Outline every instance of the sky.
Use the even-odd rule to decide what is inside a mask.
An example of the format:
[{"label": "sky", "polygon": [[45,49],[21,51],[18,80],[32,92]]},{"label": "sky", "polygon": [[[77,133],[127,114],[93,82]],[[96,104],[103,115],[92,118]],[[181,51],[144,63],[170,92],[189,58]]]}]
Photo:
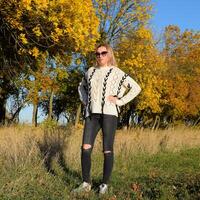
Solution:
[{"label": "sky", "polygon": [[[197,31],[200,31],[200,0],[152,0],[152,1],[154,5],[153,17],[150,22],[151,22],[151,27],[154,33],[157,34],[163,33],[165,27],[171,24],[172,25],[176,25],[180,27],[181,31],[183,31],[186,29]],[[32,115],[32,106],[31,106],[24,108],[20,113],[20,122],[22,122],[31,123]],[[38,118],[38,122],[42,121],[44,117],[43,117],[41,112],[39,110]]]},{"label": "sky", "polygon": [[159,32],[164,30],[164,27],[170,25],[168,24],[175,25],[176,25],[180,27],[181,31],[183,31],[186,29],[200,31],[200,0],[153,0],[154,8],[154,15],[151,21],[153,30]]}]

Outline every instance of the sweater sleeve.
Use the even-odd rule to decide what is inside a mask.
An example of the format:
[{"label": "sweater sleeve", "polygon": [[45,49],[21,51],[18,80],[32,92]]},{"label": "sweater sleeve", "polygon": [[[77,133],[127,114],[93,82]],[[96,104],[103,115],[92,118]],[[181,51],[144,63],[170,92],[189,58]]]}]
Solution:
[{"label": "sweater sleeve", "polygon": [[79,83],[78,90],[79,96],[81,101],[85,106],[87,103],[87,80],[86,82],[87,79],[86,78],[87,74],[85,73],[84,77],[83,77],[81,82]]},{"label": "sweater sleeve", "polygon": [[141,91],[141,87],[137,84],[135,80],[134,80],[129,76],[128,75],[123,83],[123,87],[124,85],[125,87],[130,89],[126,95],[121,98],[117,100],[116,101],[116,105],[121,106],[126,104],[135,98]]}]

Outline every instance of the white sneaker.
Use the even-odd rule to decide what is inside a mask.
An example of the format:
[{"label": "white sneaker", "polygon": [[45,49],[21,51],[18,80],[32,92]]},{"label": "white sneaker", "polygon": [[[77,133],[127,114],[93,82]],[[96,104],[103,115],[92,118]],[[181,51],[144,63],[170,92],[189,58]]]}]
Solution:
[{"label": "white sneaker", "polygon": [[83,182],[81,185],[73,190],[72,191],[73,193],[77,193],[88,192],[91,190],[91,184],[86,182]]},{"label": "white sneaker", "polygon": [[108,185],[103,183],[99,186],[99,194],[104,194],[108,192]]}]

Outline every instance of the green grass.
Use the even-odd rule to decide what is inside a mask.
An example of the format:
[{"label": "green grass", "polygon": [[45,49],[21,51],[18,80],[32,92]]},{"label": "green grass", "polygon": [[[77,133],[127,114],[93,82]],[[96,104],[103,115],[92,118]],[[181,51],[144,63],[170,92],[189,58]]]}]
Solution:
[{"label": "green grass", "polygon": [[[192,199],[190,200],[200,199],[200,155],[200,148],[193,149],[189,149],[174,153],[168,152],[163,152],[153,155],[145,154],[135,155],[127,154],[122,151],[120,155],[116,156],[110,185],[110,193],[104,197],[99,197],[97,193],[94,191],[87,195],[73,196],[69,192],[81,182],[80,167],[75,166],[67,167],[67,160],[63,160],[62,156],[56,155],[53,157],[48,167],[44,164],[42,154],[35,157],[28,162],[13,164],[4,160],[1,160],[0,180],[0,199],[3,200],[23,200],[27,199],[34,200],[44,200],[85,199],[115,199],[119,200],[138,199],[185,199],[183,200]],[[92,159],[92,178],[95,190],[97,188],[102,176],[103,158],[101,152],[93,154]]]}]

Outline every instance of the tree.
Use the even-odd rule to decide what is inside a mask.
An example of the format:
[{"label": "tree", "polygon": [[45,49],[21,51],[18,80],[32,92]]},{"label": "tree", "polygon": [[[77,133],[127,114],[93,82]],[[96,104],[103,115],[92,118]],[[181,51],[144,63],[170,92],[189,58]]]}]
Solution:
[{"label": "tree", "polygon": [[124,35],[125,35],[131,30],[135,30],[140,26],[146,24],[150,18],[151,16],[152,4],[151,6],[150,0],[134,0],[136,1],[128,0],[93,0],[93,3],[96,10],[96,13],[99,19],[100,23],[99,27],[99,31],[101,35],[101,41],[106,41],[110,43],[115,43],[116,40]]},{"label": "tree", "polygon": [[[58,121],[60,116],[62,114],[63,114],[69,123],[70,122],[75,122],[77,109],[78,108],[80,104],[78,95],[77,88],[78,85],[81,80],[81,77],[82,75],[80,71],[76,69],[75,69],[67,71],[68,76],[62,79],[62,82],[61,79],[59,83],[59,88],[56,94],[56,96],[54,96],[53,103],[53,115]],[[41,104],[41,106],[43,110],[46,114],[48,113],[49,101],[43,101]],[[79,118],[79,117],[80,116],[76,117]]]},{"label": "tree", "polygon": [[165,42],[165,47],[163,51],[164,55],[166,56],[166,60],[168,69],[166,75],[166,79],[167,83],[165,89],[167,104],[166,104],[170,109],[171,115],[173,115],[174,120],[177,119],[194,118],[196,115],[198,119],[200,108],[200,95],[198,87],[200,86],[200,81],[199,77],[200,73],[200,61],[199,57],[200,49],[200,34],[197,32],[186,30],[181,33],[180,28],[176,26],[171,25],[166,27],[164,36]]},{"label": "tree", "polygon": [[[135,100],[127,109],[131,109],[135,111],[140,111],[144,115],[148,116],[146,120],[150,120],[148,119],[153,117],[151,116],[157,115],[162,112],[162,92],[164,81],[162,75],[166,70],[165,62],[162,56],[158,50],[155,44],[152,34],[150,30],[144,27],[139,27],[137,31],[131,31],[124,37],[118,42],[116,50],[119,66],[121,68],[138,82],[142,89],[142,91],[139,96]],[[129,119],[131,112],[130,113],[127,119]]]},{"label": "tree", "polygon": [[[93,48],[95,43],[99,36],[98,31],[98,20],[95,14],[91,0],[76,0],[72,2],[68,0],[49,1],[37,0],[7,0],[9,1],[2,0],[0,3],[0,58],[1,82],[5,82],[6,79],[11,80],[12,77],[28,71],[27,68],[31,68],[35,73],[38,69],[37,61],[44,62],[47,57],[54,59],[57,64],[62,64],[66,66],[71,62],[72,54],[74,52],[85,54]],[[0,95],[2,104],[1,109],[5,103],[7,95]],[[10,78],[5,78],[8,74]],[[5,87],[0,90],[3,91]]]}]

